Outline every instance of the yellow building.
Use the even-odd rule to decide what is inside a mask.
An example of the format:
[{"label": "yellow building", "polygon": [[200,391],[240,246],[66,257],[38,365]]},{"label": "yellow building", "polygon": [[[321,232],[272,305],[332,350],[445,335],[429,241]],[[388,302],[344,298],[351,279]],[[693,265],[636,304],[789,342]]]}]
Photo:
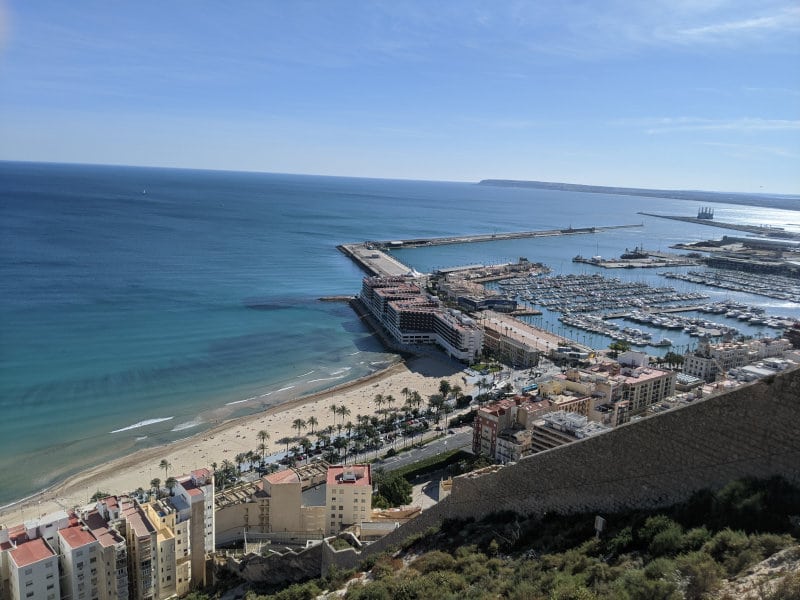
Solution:
[{"label": "yellow building", "polygon": [[326,499],[327,515],[327,534],[337,534],[342,528],[369,520],[371,515],[372,483],[370,465],[366,464],[343,466],[330,466],[327,471]]}]

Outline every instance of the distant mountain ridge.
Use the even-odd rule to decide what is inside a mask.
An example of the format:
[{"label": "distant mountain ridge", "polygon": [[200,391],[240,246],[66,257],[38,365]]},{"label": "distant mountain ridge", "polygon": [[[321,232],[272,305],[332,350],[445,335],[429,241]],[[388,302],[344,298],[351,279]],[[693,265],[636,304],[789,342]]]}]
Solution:
[{"label": "distant mountain ridge", "polygon": [[602,193],[635,196],[654,197],[705,202],[710,202],[736,204],[800,211],[800,196],[788,195],[717,192],[686,190],[670,190],[601,186],[552,182],[494,179],[484,179],[477,184],[504,187],[514,187],[584,192],[591,193]]}]

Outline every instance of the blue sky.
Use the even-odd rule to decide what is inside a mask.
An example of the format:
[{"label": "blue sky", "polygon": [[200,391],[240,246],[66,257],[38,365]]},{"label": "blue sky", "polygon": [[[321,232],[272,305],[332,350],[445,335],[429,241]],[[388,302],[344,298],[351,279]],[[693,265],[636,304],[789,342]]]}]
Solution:
[{"label": "blue sky", "polygon": [[794,0],[478,1],[237,1],[0,1],[0,159],[125,164],[396,178],[474,181],[485,178],[533,179],[591,184],[780,193],[800,193],[800,5]]}]

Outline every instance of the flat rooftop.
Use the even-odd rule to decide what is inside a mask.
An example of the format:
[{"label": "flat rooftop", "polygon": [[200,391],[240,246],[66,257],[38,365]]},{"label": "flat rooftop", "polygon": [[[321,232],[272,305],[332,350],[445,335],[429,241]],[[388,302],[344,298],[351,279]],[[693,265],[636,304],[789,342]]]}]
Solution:
[{"label": "flat rooftop", "polygon": [[59,531],[59,534],[66,545],[73,549],[76,549],[92,543],[96,541],[95,537],[92,534],[80,527],[69,527]]},{"label": "flat rooftop", "polygon": [[348,466],[329,466],[327,473],[327,485],[351,485],[371,487],[371,482],[370,469],[369,465],[352,465]]},{"label": "flat rooftop", "polygon": [[36,563],[55,555],[43,539],[38,538],[18,545],[17,547],[10,551],[11,558],[19,569]]}]

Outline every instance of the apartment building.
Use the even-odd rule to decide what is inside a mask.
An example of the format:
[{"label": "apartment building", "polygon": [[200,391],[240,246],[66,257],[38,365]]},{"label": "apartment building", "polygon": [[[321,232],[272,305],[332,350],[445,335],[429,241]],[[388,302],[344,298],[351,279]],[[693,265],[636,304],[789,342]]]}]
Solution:
[{"label": "apartment building", "polygon": [[583,415],[561,411],[554,411],[543,416],[541,420],[534,423],[531,433],[530,447],[532,452],[538,452],[553,448],[582,439],[600,434],[610,430],[611,428],[596,422],[589,421],[587,417]]},{"label": "apartment building", "polygon": [[215,518],[216,538],[220,545],[242,540],[246,534],[280,534],[288,538],[305,536],[318,537],[327,532],[325,499],[305,498],[303,493],[326,484],[328,463],[322,461],[298,467],[286,469],[263,477],[258,481],[239,485],[219,493],[215,497],[216,514]]},{"label": "apartment building", "polygon": [[58,531],[60,551],[61,578],[61,587],[63,596],[72,600],[105,600],[104,572],[101,560],[101,547],[98,541],[84,525],[77,524]]},{"label": "apartment building", "polygon": [[372,484],[370,464],[357,464],[346,466],[330,466],[327,471],[326,489],[327,529],[327,534],[336,534],[344,528],[351,525],[359,524],[363,521],[369,521],[371,516]]},{"label": "apartment building", "polygon": [[514,400],[504,399],[479,408],[473,422],[473,441],[472,445],[473,453],[494,458],[497,444],[497,439],[501,431],[510,427],[514,423],[515,413],[511,410],[519,404]]},{"label": "apartment building", "polygon": [[5,548],[4,558],[0,559],[6,572],[3,576],[5,584],[1,589],[10,600],[58,600],[61,596],[58,558],[50,546],[41,538],[21,540],[13,546],[0,532],[0,549]]}]

